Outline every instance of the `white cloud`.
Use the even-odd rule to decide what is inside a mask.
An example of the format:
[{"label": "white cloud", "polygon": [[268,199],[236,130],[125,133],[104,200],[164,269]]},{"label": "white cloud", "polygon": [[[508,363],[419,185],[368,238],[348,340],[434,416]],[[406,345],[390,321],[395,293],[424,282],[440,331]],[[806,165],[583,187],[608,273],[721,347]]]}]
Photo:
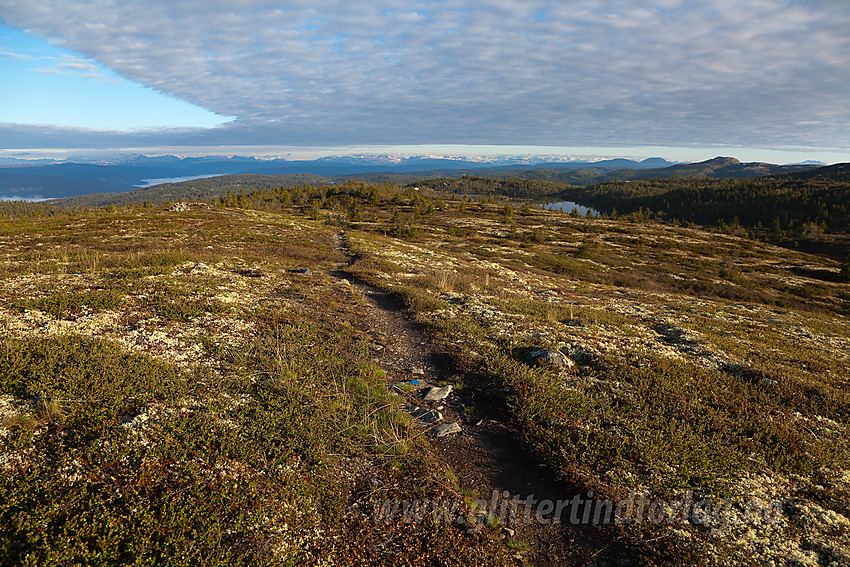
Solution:
[{"label": "white cloud", "polygon": [[19,53],[12,51],[0,50],[0,58],[6,58],[20,60],[31,60],[36,59],[29,55]]},{"label": "white cloud", "polygon": [[0,16],[9,25],[25,28],[95,60],[133,80],[221,114],[237,116],[236,123],[207,132],[180,132],[178,138],[195,142],[274,144],[423,143],[594,144],[681,144],[802,145],[850,147],[850,115],[846,112],[850,87],[850,3],[825,0],[711,0],[481,1],[477,0],[348,2],[333,0],[297,0],[284,4],[262,0],[158,0],[118,3],[106,0],[0,0]]}]

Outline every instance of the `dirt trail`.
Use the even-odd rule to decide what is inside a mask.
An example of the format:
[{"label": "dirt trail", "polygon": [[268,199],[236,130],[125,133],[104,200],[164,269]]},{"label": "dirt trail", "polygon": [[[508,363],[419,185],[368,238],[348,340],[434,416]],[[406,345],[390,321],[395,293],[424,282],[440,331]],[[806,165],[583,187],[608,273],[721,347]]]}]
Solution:
[{"label": "dirt trail", "polygon": [[[404,393],[410,405],[439,410],[443,415],[442,423],[458,423],[463,431],[439,438],[428,434],[437,454],[456,475],[462,490],[476,495],[481,500],[492,500],[494,493],[509,496],[498,504],[517,496],[522,502],[518,507],[521,516],[511,521],[505,513],[503,526],[516,533],[506,532],[509,539],[528,544],[517,546],[515,557],[519,564],[550,567],[569,565],[632,565],[612,528],[589,525],[570,525],[569,509],[562,516],[562,523],[543,523],[533,519],[539,505],[532,504],[531,522],[523,521],[526,499],[558,501],[570,501],[577,491],[563,481],[533,453],[520,434],[509,422],[503,398],[495,385],[480,376],[462,372],[448,355],[428,340],[425,330],[399,300],[390,294],[359,280],[344,269],[334,275],[346,278],[366,299],[373,339],[380,348],[375,355],[392,384],[420,380],[421,388]],[[423,402],[423,396],[429,387],[459,376],[465,386],[440,402]],[[341,232],[336,241],[341,252],[349,252]]]}]

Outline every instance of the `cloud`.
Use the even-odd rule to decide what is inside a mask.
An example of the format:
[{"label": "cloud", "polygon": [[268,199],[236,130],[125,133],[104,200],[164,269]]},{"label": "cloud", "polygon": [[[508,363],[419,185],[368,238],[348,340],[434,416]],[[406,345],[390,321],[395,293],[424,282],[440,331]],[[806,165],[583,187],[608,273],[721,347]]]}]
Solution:
[{"label": "cloud", "polygon": [[261,0],[158,0],[117,3],[104,0],[0,0],[0,14],[7,25],[24,28],[93,59],[128,78],[223,115],[237,116],[236,122],[215,129],[161,132],[162,140],[194,143],[291,145],[465,143],[564,145],[617,144],[850,147],[850,116],[847,111],[850,77],[850,4],[827,0],[621,0],[571,1],[459,0],[347,2],[336,0],[296,0],[285,3]]},{"label": "cloud", "polygon": [[0,58],[6,58],[20,60],[32,60],[36,58],[28,55],[15,52],[14,51],[0,50]]},{"label": "cloud", "polygon": [[66,55],[60,58],[52,58],[54,61],[51,65],[32,69],[35,72],[54,75],[59,75],[78,76],[87,79],[95,80],[103,84],[108,84],[115,85],[120,84],[120,80],[103,72],[93,61],[78,57]]}]

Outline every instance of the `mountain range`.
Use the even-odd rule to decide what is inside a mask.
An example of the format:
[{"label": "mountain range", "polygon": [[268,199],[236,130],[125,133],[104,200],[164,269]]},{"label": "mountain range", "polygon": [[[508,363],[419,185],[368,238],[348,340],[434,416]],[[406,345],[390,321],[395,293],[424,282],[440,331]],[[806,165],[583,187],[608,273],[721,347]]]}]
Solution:
[{"label": "mountain range", "polygon": [[338,156],[296,161],[238,156],[216,156],[194,157],[129,155],[103,160],[47,163],[5,159],[5,165],[0,164],[0,200],[44,200],[100,193],[126,193],[140,187],[221,175],[310,175],[326,177],[328,182],[354,178],[369,181],[407,182],[419,178],[456,176],[470,174],[500,177],[521,177],[581,185],[614,180],[662,178],[679,176],[714,177],[744,177],[813,169],[815,165],[779,165],[760,163],[742,163],[733,158],[721,158],[690,164],[676,164],[661,158],[649,158],[642,161],[619,159],[596,161],[535,161],[528,157],[498,158],[480,160],[437,156],[418,156],[402,158],[390,156]]}]

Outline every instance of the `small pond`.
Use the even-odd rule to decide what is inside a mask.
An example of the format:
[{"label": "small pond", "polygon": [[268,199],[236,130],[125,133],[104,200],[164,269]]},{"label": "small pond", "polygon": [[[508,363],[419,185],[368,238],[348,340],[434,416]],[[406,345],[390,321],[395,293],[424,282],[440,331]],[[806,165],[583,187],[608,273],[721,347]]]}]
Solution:
[{"label": "small pond", "polygon": [[546,204],[545,207],[550,210],[559,210],[570,214],[574,209],[580,216],[586,216],[589,211],[594,216],[598,216],[599,213],[595,210],[591,208],[583,206],[571,201],[560,201]]}]

